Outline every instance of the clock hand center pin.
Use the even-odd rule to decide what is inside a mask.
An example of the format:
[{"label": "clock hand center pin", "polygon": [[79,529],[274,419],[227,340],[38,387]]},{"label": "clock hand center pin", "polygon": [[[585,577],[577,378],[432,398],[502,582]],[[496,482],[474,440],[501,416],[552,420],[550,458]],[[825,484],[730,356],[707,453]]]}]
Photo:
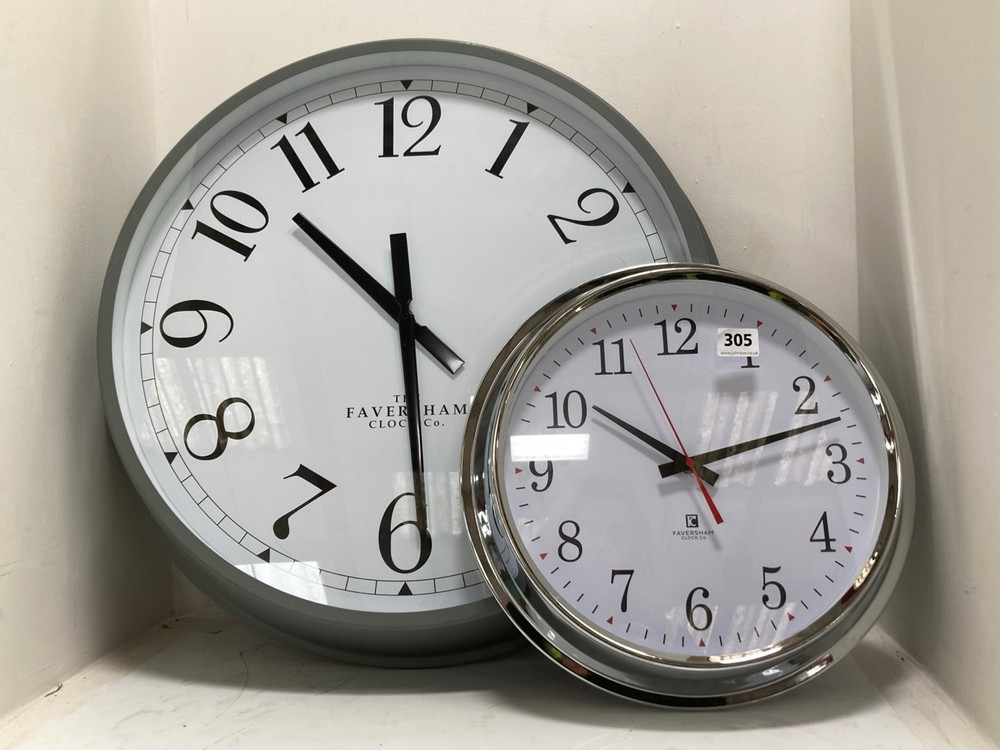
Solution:
[{"label": "clock hand center pin", "polygon": [[[673,459],[674,463],[662,464],[666,466],[676,466],[678,462],[684,462],[682,470],[689,469],[684,454],[644,431],[634,425],[594,404],[593,410],[641,441],[669,458]],[[719,477],[718,473],[705,466],[699,466],[698,470],[703,480],[707,483],[714,486]]]}]

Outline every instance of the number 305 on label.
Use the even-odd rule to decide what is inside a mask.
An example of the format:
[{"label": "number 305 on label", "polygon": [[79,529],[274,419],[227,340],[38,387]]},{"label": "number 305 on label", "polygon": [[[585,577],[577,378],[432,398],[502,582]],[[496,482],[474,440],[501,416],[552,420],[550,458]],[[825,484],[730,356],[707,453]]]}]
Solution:
[{"label": "number 305 on label", "polygon": [[759,356],[759,340],[757,328],[719,328],[717,335],[717,355],[727,357],[752,357]]}]

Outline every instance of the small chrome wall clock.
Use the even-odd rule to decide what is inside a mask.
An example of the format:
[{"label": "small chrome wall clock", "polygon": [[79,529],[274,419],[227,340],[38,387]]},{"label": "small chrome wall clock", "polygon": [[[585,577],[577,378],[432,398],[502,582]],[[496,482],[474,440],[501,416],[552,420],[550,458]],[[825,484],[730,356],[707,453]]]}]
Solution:
[{"label": "small chrome wall clock", "polygon": [[900,416],[872,365],[838,326],[800,298],[761,280],[709,265],[626,268],[586,284],[547,305],[518,331],[487,372],[468,423],[463,463],[466,518],[480,564],[497,599],[520,629],[555,662],[601,688],[638,700],[680,707],[711,707],[745,702],[783,691],[821,672],[859,640],[881,612],[902,567],[912,525],[912,468]]},{"label": "small chrome wall clock", "polygon": [[121,230],[107,274],[99,327],[99,365],[108,423],[125,468],[184,569],[208,594],[268,632],[302,647],[344,658],[390,665],[445,663],[488,653],[515,635],[484,585],[465,535],[459,488],[460,443],[472,395],[492,356],[521,319],[566,286],[619,266],[661,260],[715,260],[699,220],[663,163],[633,127],[592,93],[547,68],[506,53],[460,43],[404,40],[359,45],[309,58],[262,79],[225,102],[182,139],[152,175]]}]

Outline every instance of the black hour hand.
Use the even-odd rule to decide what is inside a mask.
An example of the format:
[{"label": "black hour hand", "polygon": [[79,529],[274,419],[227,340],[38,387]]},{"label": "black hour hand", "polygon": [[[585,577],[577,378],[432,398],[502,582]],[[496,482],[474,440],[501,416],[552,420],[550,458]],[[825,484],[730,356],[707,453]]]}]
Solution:
[{"label": "black hour hand", "polygon": [[[675,464],[665,464],[669,466],[677,466],[679,471],[690,470],[686,467],[683,453],[673,448],[657,438],[636,427],[628,422],[598,406],[593,406],[593,410],[630,434],[662,454],[672,459]],[[703,481],[711,485],[715,484],[719,477],[718,473],[704,466],[698,466],[697,470]]]},{"label": "black hour hand", "polygon": [[[297,213],[292,219],[295,224],[369,296],[379,307],[396,321],[400,315],[400,306],[394,294],[388,290],[377,280],[301,213]],[[435,359],[451,373],[455,375],[464,365],[464,360],[441,340],[428,328],[413,321],[415,340]]]}]

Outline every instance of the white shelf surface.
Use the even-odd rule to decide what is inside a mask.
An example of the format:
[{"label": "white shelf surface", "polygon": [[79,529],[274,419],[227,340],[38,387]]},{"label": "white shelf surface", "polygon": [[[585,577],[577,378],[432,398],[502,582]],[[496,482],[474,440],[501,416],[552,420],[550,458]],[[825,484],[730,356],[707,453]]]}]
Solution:
[{"label": "white shelf surface", "polygon": [[918,750],[990,748],[949,701],[881,632],[871,633],[852,655],[813,682],[782,696],[750,706],[711,712],[681,712],[639,705],[602,693],[565,674],[532,650],[524,649],[501,658],[458,667],[418,670],[381,670],[322,660],[280,646],[228,619],[170,622],[103,658],[0,723],[0,747],[25,750],[250,748],[459,748],[466,750],[554,748],[731,748],[771,750],[845,748]]}]

